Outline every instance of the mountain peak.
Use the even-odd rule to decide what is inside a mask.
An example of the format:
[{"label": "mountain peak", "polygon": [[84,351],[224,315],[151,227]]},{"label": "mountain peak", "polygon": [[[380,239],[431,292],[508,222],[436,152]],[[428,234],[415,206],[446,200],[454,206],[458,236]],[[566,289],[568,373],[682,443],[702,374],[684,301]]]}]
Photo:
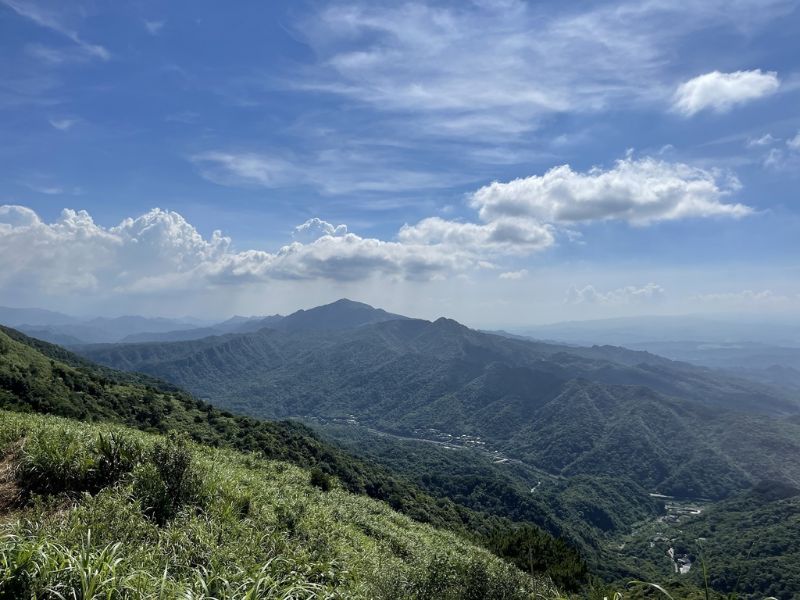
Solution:
[{"label": "mountain peak", "polygon": [[434,321],[434,325],[441,327],[447,327],[453,329],[468,329],[467,327],[455,320],[445,317],[440,317]]},{"label": "mountain peak", "polygon": [[370,309],[375,310],[382,310],[365,303],[356,301],[346,298],[341,298],[327,305],[323,305],[315,308],[323,308],[327,306],[348,307],[361,307]]},{"label": "mountain peak", "polygon": [[334,302],[305,310],[300,310],[289,315],[273,326],[273,328],[287,331],[332,330],[348,329],[381,322],[408,318],[401,315],[393,314],[381,309],[375,308],[367,304],[344,298],[342,298]]}]

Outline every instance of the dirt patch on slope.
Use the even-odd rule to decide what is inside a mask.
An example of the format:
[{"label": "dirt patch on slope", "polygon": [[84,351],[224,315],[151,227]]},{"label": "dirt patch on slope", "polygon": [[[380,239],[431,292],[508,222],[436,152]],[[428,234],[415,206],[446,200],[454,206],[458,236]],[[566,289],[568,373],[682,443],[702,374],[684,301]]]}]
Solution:
[{"label": "dirt patch on slope", "polygon": [[16,452],[12,451],[0,458],[0,522],[7,519],[11,513],[20,507],[22,503],[22,490],[18,485],[14,475],[14,469]]}]

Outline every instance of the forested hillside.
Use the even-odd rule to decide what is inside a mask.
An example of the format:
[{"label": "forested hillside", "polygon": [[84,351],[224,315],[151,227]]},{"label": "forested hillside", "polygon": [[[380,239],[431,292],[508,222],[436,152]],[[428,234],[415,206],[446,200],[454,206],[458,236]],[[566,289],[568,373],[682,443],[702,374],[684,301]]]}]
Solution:
[{"label": "forested hillside", "polygon": [[[264,417],[300,417],[371,463],[380,464],[437,497],[448,498],[472,510],[534,524],[577,545],[595,573],[620,582],[637,576],[665,582],[687,594],[698,581],[698,534],[678,549],[696,568],[690,576],[675,573],[658,532],[675,517],[671,503],[700,501],[703,514],[725,498],[733,502],[766,479],[786,485],[800,478],[800,423],[797,400],[791,393],[647,353],[609,346],[575,347],[522,340],[477,332],[445,318],[432,322],[404,319],[317,331],[271,329],[181,343],[86,347],[81,352],[105,364],[163,377],[233,411]],[[717,589],[730,592],[729,556],[710,566]],[[738,557],[748,552],[728,519],[718,535]],[[760,523],[753,535],[770,534]],[[653,494],[663,494],[679,500],[663,500]]]},{"label": "forested hillside", "polygon": [[471,436],[476,442],[555,475],[602,475],[633,478],[650,490],[679,496],[721,498],[766,477],[778,480],[800,477],[800,466],[793,458],[800,449],[800,427],[786,416],[798,413],[797,400],[791,394],[648,354],[613,348],[572,348],[522,341],[476,332],[445,318],[437,321],[394,320],[337,331],[264,331],[169,344],[142,344],[90,347],[81,350],[86,356],[112,367],[145,372],[175,383],[230,410],[263,417],[317,417],[327,419],[352,419],[363,425],[410,436]]}]

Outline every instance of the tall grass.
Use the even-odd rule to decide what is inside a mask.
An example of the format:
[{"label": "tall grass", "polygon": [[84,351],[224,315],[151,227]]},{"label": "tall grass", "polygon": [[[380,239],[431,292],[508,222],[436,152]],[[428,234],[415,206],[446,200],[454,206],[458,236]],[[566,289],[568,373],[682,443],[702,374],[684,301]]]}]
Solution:
[{"label": "tall grass", "polygon": [[179,598],[190,599],[279,598],[490,599],[554,598],[558,593],[547,581],[535,579],[458,537],[412,521],[380,503],[344,492],[336,482],[290,465],[191,444],[183,438],[153,436],[118,427],[80,424],[60,419],[0,412],[0,452],[14,452],[16,482],[27,494],[28,508],[0,525],[0,600],[42,598],[66,600]]}]

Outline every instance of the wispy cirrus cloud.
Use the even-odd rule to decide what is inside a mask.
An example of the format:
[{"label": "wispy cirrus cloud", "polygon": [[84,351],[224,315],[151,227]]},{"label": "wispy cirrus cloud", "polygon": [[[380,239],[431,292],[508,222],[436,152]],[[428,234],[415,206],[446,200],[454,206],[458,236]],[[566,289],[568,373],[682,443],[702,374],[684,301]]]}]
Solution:
[{"label": "wispy cirrus cloud", "polygon": [[[343,96],[381,112],[413,117],[419,125],[414,133],[452,137],[480,135],[510,138],[538,129],[543,117],[561,113],[588,113],[607,109],[643,105],[668,106],[674,86],[667,66],[677,41],[705,27],[746,23],[753,29],[792,8],[785,0],[695,3],[653,2],[623,2],[556,11],[513,0],[434,6],[412,1],[388,6],[357,2],[339,3],[315,13],[296,29],[318,56],[318,65],[291,82],[292,87]],[[753,74],[744,77],[754,87]],[[692,101],[686,110],[693,110],[697,103]],[[761,75],[771,82],[770,72]],[[701,89],[709,88],[703,79]]]},{"label": "wispy cirrus cloud", "polygon": [[775,138],[771,133],[767,133],[757,138],[748,138],[746,145],[749,149],[750,148],[766,147],[771,146],[781,141],[780,138]]},{"label": "wispy cirrus cloud", "polygon": [[48,121],[52,127],[60,131],[67,131],[73,127],[77,123],[77,119],[69,118],[52,118],[48,120]]},{"label": "wispy cirrus cloud", "polygon": [[377,151],[371,152],[366,149],[335,148],[297,155],[261,152],[221,151],[208,151],[194,154],[189,158],[203,177],[219,185],[249,187],[279,188],[284,187],[310,186],[326,194],[344,194],[359,192],[377,194],[443,188],[453,185],[457,180],[453,175],[441,170],[436,172],[406,168]]},{"label": "wispy cirrus cloud", "polygon": [[145,20],[144,25],[145,29],[150,35],[155,36],[159,34],[166,24],[166,21],[162,20]]},{"label": "wispy cirrus cloud", "polygon": [[[111,58],[110,52],[103,46],[85,41],[76,30],[67,24],[64,16],[60,11],[65,7],[58,3],[58,10],[31,0],[0,0],[0,4],[7,6],[19,15],[30,20],[40,26],[55,32],[72,41],[86,56],[106,61]],[[40,55],[46,57],[49,61],[54,63],[59,62],[58,51],[41,45],[34,46]]]}]

